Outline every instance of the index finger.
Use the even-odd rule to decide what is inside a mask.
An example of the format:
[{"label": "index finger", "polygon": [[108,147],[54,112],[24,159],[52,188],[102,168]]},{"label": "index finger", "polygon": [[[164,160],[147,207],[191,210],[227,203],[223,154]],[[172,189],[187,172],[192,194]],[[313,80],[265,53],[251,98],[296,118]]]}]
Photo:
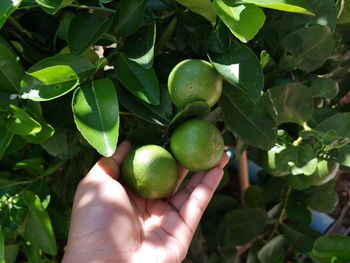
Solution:
[{"label": "index finger", "polygon": [[102,157],[92,168],[87,175],[86,174],[85,180],[103,181],[111,178],[116,180],[119,178],[120,174],[120,168],[125,157],[130,150],[131,146],[130,142],[126,141],[123,141],[117,148],[116,152],[110,157]]}]

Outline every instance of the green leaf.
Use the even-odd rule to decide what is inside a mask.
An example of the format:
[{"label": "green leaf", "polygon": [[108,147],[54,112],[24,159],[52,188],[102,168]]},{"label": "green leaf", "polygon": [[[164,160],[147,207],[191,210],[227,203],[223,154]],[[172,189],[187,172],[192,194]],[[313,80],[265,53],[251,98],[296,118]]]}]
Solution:
[{"label": "green leaf", "polygon": [[223,89],[223,93],[220,99],[219,104],[222,110],[225,123],[231,132],[238,135],[245,143],[253,145],[253,146],[261,149],[268,150],[273,147],[277,139],[277,129],[272,119],[261,100],[255,103],[244,93],[238,89],[232,86],[224,85]]},{"label": "green leaf", "polygon": [[12,113],[11,118],[7,119],[6,122],[6,126],[8,130],[16,134],[24,135],[37,133],[41,131],[41,127],[40,123],[30,116],[27,112],[20,108],[14,105],[10,104],[10,108]]},{"label": "green leaf", "polygon": [[[75,88],[88,77],[90,77],[95,71],[95,67],[88,59],[78,56],[67,54],[59,54],[59,55],[40,61],[29,69],[22,82],[22,98],[37,101],[44,101],[51,100],[64,95]],[[55,73],[57,69],[58,73]]]},{"label": "green leaf", "polygon": [[41,144],[44,142],[54,134],[55,130],[50,124],[46,123],[45,119],[43,117],[42,109],[40,104],[41,103],[32,101],[28,101],[26,105],[26,109],[29,114],[35,118],[35,120],[39,122],[41,126],[41,131],[37,133],[29,135],[23,135],[22,137],[27,141],[34,144]]},{"label": "green leaf", "polygon": [[[328,258],[328,257],[333,259],[332,262],[349,262],[350,260],[350,249],[349,251],[350,243],[350,237],[343,236],[339,235],[327,235],[319,238],[315,241],[311,255],[321,258]],[[333,261],[334,259],[338,259],[340,261]]]},{"label": "green leaf", "polygon": [[255,185],[251,185],[244,193],[244,203],[246,207],[251,207],[262,208],[262,210],[265,206],[264,201],[264,190],[261,186]]},{"label": "green leaf", "polygon": [[41,82],[45,85],[54,85],[63,83],[68,82],[75,81],[79,79],[79,77],[71,67],[64,65],[56,65],[58,66],[53,66],[45,68],[41,70],[33,72],[28,72],[27,74],[35,78]]},{"label": "green leaf", "polygon": [[291,225],[285,225],[285,224],[281,226],[283,235],[286,240],[301,253],[307,253],[311,251],[315,240],[319,235],[317,232],[313,231],[309,228],[307,226]]},{"label": "green leaf", "polygon": [[[30,75],[29,74],[24,77],[22,84],[22,93],[21,97],[24,99],[30,99],[34,101],[44,101],[51,100],[57,98],[66,94],[75,88],[79,85],[79,78],[70,67],[66,66],[54,66],[34,73]],[[45,80],[55,82],[57,83],[46,84],[33,76],[41,76]],[[56,69],[60,69],[60,75],[57,76],[53,75]],[[69,75],[65,75],[66,72]]]},{"label": "green leaf", "polygon": [[343,137],[346,138],[350,138],[350,129],[347,127],[350,127],[350,112],[345,112],[347,113],[339,113],[332,116],[326,119],[320,123],[315,127],[314,126],[314,130],[320,131],[322,132],[335,131],[337,136]]},{"label": "green leaf", "polygon": [[125,37],[132,34],[138,30],[142,23],[144,18],[144,14],[147,1],[145,0],[122,0],[117,7],[113,22],[112,29],[117,37]]},{"label": "green leaf", "polygon": [[57,13],[60,9],[65,7],[69,5],[74,1],[72,0],[35,0],[42,9],[49,14],[53,15],[53,14]]},{"label": "green leaf", "polygon": [[328,213],[326,212],[331,212],[336,206],[338,202],[338,195],[335,189],[336,188],[335,186],[336,180],[332,180],[320,186],[313,186],[309,188],[304,191],[307,195],[306,200],[307,205],[312,209],[321,212]]},{"label": "green leaf", "polygon": [[311,223],[312,219],[311,211],[308,209],[305,200],[305,195],[302,194],[302,192],[296,191],[292,191],[291,194],[287,200],[286,206],[285,208],[286,214],[288,219],[295,223],[302,225],[308,225]]},{"label": "green leaf", "polygon": [[78,55],[82,53],[86,49],[98,41],[108,30],[112,24],[112,19],[108,16],[98,13],[81,12],[75,15],[70,24],[68,31],[67,38],[68,46],[72,54]]},{"label": "green leaf", "polygon": [[267,109],[277,125],[287,122],[292,122],[300,124],[310,119],[312,115],[314,106],[313,105],[313,100],[312,95],[309,89],[305,86],[301,84],[297,83],[288,83],[267,90],[263,97],[264,104],[266,105]]},{"label": "green leaf", "polygon": [[119,100],[121,105],[125,108],[132,113],[148,122],[163,126],[168,126],[170,123],[172,115],[172,104],[167,90],[162,88],[160,90],[160,103],[156,106],[145,103],[140,100],[136,98],[123,87],[120,83],[116,81],[115,84],[117,88]]},{"label": "green leaf", "polygon": [[231,39],[231,34],[228,28],[222,23],[218,23],[218,25],[210,32],[209,33],[207,39],[206,47],[210,52],[217,53],[224,53],[228,50],[231,45],[232,40]]},{"label": "green leaf", "polygon": [[236,245],[240,245],[244,244],[257,236],[262,233],[267,225],[268,221],[268,217],[266,211],[261,209],[253,208],[245,208],[241,209],[237,209],[233,210],[225,215],[224,218],[226,224],[226,228],[231,234],[231,244]]},{"label": "green leaf", "polygon": [[313,97],[316,98],[334,98],[338,93],[339,89],[338,85],[336,81],[332,79],[317,79],[313,81],[310,87],[312,94]]},{"label": "green leaf", "polygon": [[44,262],[41,257],[41,251],[37,248],[29,244],[31,243],[27,242],[24,242],[23,245],[23,250],[25,255],[29,262],[34,263],[44,263]]},{"label": "green leaf", "polygon": [[74,132],[69,132],[68,130],[64,130],[58,129],[60,130],[55,131],[55,134],[41,145],[42,148],[46,150],[49,154],[55,157],[65,160],[71,159],[77,155],[80,151],[81,150],[76,141],[77,134]]},{"label": "green leaf", "polygon": [[1,160],[3,155],[5,152],[7,148],[10,144],[13,138],[13,133],[8,130],[5,126],[1,126],[3,127],[0,127],[0,160]]},{"label": "green leaf", "polygon": [[284,246],[285,244],[285,240],[283,236],[282,235],[278,235],[272,239],[261,248],[258,253],[258,257],[261,262],[262,263],[279,263],[283,262],[285,255],[285,250]]},{"label": "green leaf", "polygon": [[155,105],[159,105],[159,99],[160,93],[158,80],[153,68],[146,69],[135,62],[129,59],[122,53],[118,53],[115,62],[115,70],[118,80],[133,94],[140,99],[150,104]]},{"label": "green leaf", "polygon": [[8,263],[15,263],[18,254],[19,248],[20,246],[17,244],[13,244],[11,245],[7,245],[5,248],[5,262]]},{"label": "green leaf", "polygon": [[69,54],[58,54],[58,55],[44,59],[39,62],[31,67],[28,71],[29,73],[42,70],[43,69],[54,66],[67,66],[73,69],[76,74],[82,79],[90,78],[95,71],[96,67],[92,64],[93,63],[86,58],[82,56],[78,56]]},{"label": "green leaf", "polygon": [[339,13],[337,17],[337,24],[346,24],[350,23],[350,4],[348,1],[344,1],[338,0],[337,3],[338,11]]},{"label": "green leaf", "polygon": [[134,61],[140,65],[148,69],[153,66],[154,52],[154,47],[156,39],[156,25],[154,22],[151,24],[143,27],[134,34],[128,37],[124,46],[124,51],[127,58]]},{"label": "green leaf", "polygon": [[42,174],[45,171],[44,166],[44,160],[41,158],[32,158],[28,159],[22,160],[15,164],[13,169],[16,171],[19,170],[24,170],[31,174],[38,175]]},{"label": "green leaf", "polygon": [[27,207],[28,211],[26,216],[19,230],[21,235],[35,247],[41,250],[50,255],[57,255],[57,247],[55,237],[49,216],[42,206],[41,202],[38,196],[32,192],[28,191],[24,191],[21,198]]},{"label": "green leaf", "polygon": [[332,32],[330,28],[326,26],[314,25],[309,27],[303,28],[289,34],[281,40],[281,44],[284,50],[284,54],[279,63],[280,70],[290,70],[299,69],[306,72],[311,72],[322,66],[327,60],[332,53],[334,46],[334,41]]},{"label": "green leaf", "polygon": [[0,226],[0,263],[5,263],[5,242],[4,235],[1,225]]},{"label": "green leaf", "polygon": [[265,8],[269,8],[288,12],[303,13],[303,14],[314,15],[314,14],[307,1],[303,0],[241,0],[243,1],[241,2],[254,4]]},{"label": "green leaf", "polygon": [[4,45],[0,43],[0,92],[13,93],[18,93],[20,86],[20,82],[24,74],[24,70],[13,53]]},{"label": "green leaf", "polygon": [[187,8],[193,12],[202,16],[208,20],[214,25],[216,21],[216,15],[214,11],[213,12],[212,4],[210,0],[175,0],[179,3]]},{"label": "green leaf", "polygon": [[88,142],[103,156],[110,156],[115,152],[118,139],[119,121],[119,111],[118,100],[114,85],[109,79],[102,79],[91,82],[88,82],[75,91],[72,102],[72,107],[74,116],[74,120],[79,130]]},{"label": "green leaf", "polygon": [[[2,0],[0,3],[0,30],[10,15],[18,8],[22,1],[23,0]],[[1,51],[0,53],[1,55]]]},{"label": "green leaf", "polygon": [[304,143],[297,146],[292,145],[288,145],[285,149],[278,153],[275,158],[276,162],[276,169],[283,171],[287,171],[295,175],[300,174],[311,175],[316,171],[317,167],[317,156],[314,150],[311,145]]},{"label": "green leaf", "polygon": [[230,49],[226,52],[221,54],[209,53],[209,58],[212,64],[219,73],[229,82],[240,89],[248,94],[252,99],[256,101],[261,95],[264,84],[264,78],[261,66],[258,59],[252,50],[246,46],[234,41],[231,45]]},{"label": "green leaf", "polygon": [[231,6],[227,5],[224,0],[213,0],[213,8],[216,13],[231,31],[240,41],[245,43],[252,39],[257,33],[263,25],[265,21],[265,17],[264,13],[258,6],[249,4],[235,4]]}]

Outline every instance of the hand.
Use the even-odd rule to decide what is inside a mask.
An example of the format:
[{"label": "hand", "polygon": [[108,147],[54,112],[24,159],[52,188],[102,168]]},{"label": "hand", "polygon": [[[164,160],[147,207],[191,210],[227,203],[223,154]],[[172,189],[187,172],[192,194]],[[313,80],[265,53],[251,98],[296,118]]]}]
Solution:
[{"label": "hand", "polygon": [[[206,172],[198,173],[193,176],[185,187],[176,193],[169,200],[148,200],[138,197],[123,187],[117,180],[120,174],[121,163],[131,146],[128,142],[123,142],[112,157],[100,159],[78,186],[74,202],[68,242],[63,260],[64,263],[81,262],[172,262],[181,262],[185,257],[192,238],[204,211],[210,200],[223,175],[223,167],[229,162],[225,153],[219,165]],[[186,176],[187,170],[179,167],[179,183]]]}]

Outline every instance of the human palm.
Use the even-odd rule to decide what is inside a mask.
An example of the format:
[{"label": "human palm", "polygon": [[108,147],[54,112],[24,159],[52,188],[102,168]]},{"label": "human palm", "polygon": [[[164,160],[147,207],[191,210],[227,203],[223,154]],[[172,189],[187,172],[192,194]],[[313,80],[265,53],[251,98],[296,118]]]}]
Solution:
[{"label": "human palm", "polygon": [[[74,201],[69,238],[63,262],[177,262],[181,262],[185,257],[195,230],[204,211],[223,175],[223,168],[227,162],[227,158],[225,154],[219,165],[205,173],[197,173],[189,181],[185,187],[166,200],[148,200],[137,196],[127,190],[117,181],[120,171],[120,165],[130,147],[130,143],[124,142],[118,148],[117,152],[110,158],[102,158],[91,170],[78,186]],[[179,167],[179,184],[187,173],[185,169]]]}]

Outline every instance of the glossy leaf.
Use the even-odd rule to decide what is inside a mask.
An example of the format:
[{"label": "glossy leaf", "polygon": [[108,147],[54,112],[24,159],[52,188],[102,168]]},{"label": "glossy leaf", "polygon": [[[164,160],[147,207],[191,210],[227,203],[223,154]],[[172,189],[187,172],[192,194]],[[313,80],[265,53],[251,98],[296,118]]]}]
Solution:
[{"label": "glossy leaf", "polygon": [[27,141],[34,144],[41,144],[44,142],[54,134],[55,130],[50,124],[46,123],[45,119],[43,117],[41,106],[39,102],[29,101],[26,106],[27,110],[31,115],[32,116],[34,116],[36,120],[40,123],[41,127],[41,128],[40,132],[34,134],[26,135],[21,136]]},{"label": "glossy leaf", "polygon": [[53,15],[53,14],[57,13],[60,9],[65,7],[72,3],[74,1],[72,0],[35,0],[42,9],[49,14]]},{"label": "glossy leaf", "polygon": [[55,237],[52,226],[51,221],[48,214],[44,209],[38,196],[32,192],[28,191],[24,191],[21,198],[27,207],[28,211],[24,221],[20,228],[20,234],[35,247],[41,250],[50,255],[57,255],[57,247]]},{"label": "glossy leaf", "polygon": [[18,93],[20,88],[20,82],[24,74],[24,70],[20,64],[17,60],[14,54],[4,45],[0,43],[0,92],[13,93]]},{"label": "glossy leaf", "polygon": [[332,180],[333,181],[328,182],[325,184],[318,186],[312,186],[304,191],[307,195],[306,202],[309,207],[314,210],[325,213],[330,212],[335,208],[338,203],[338,195],[335,189],[335,185],[336,181]]},{"label": "glossy leaf", "polygon": [[0,160],[1,160],[3,155],[5,152],[7,148],[10,144],[13,138],[13,133],[8,130],[5,126],[1,126],[3,127],[0,127]]},{"label": "glossy leaf", "polygon": [[58,66],[54,66],[48,67],[38,71],[26,73],[29,75],[35,78],[41,82],[45,85],[53,85],[67,82],[74,81],[79,79],[79,77],[71,67],[64,65],[56,65]]},{"label": "glossy leaf", "polygon": [[86,58],[82,56],[77,56],[69,54],[58,54],[58,55],[44,59],[39,62],[31,67],[28,71],[29,72],[33,72],[41,70],[50,67],[59,65],[63,66],[67,66],[73,69],[76,74],[81,78],[84,79],[90,77],[95,71],[95,66]]},{"label": "glossy leaf", "polygon": [[288,12],[302,13],[304,14],[313,15],[312,9],[310,7],[307,1],[305,0],[241,0],[243,1],[241,2],[254,4],[265,8],[269,8]]},{"label": "glossy leaf", "polygon": [[[2,0],[0,3],[0,30],[10,15],[18,8],[22,1],[23,0]],[[0,53],[1,55],[1,51]]]},{"label": "glossy leaf", "polygon": [[231,46],[227,52],[221,54],[209,53],[209,57],[212,64],[219,73],[229,82],[248,94],[253,100],[257,100],[261,95],[264,84],[264,78],[261,66],[258,59],[251,49],[247,47],[236,42],[232,42]]},{"label": "glossy leaf", "polygon": [[94,73],[95,69],[94,65],[90,61],[85,58],[68,54],[62,54],[45,59],[36,64],[29,69],[21,84],[22,86],[22,98],[29,99],[36,101],[44,101],[51,100],[64,95],[78,86],[83,81]]},{"label": "glossy leaf", "polygon": [[317,157],[315,152],[311,145],[304,143],[297,146],[292,145],[288,145],[286,148],[276,155],[276,163],[277,169],[283,171],[287,171],[295,175],[300,174],[311,175],[316,171],[317,167]]},{"label": "glossy leaf", "polygon": [[337,5],[339,12],[337,19],[337,23],[340,24],[346,24],[350,23],[350,3],[347,1],[337,1]]},{"label": "glossy leaf", "polygon": [[235,4],[230,6],[226,4],[224,0],[213,0],[213,8],[216,13],[231,31],[240,41],[245,43],[252,39],[258,32],[263,25],[265,21],[265,16],[262,10],[258,6],[249,4]]},{"label": "glossy leaf", "polygon": [[67,38],[68,46],[72,54],[78,55],[82,53],[86,49],[98,41],[108,30],[112,24],[112,18],[103,14],[97,13],[92,14],[88,12],[80,12],[73,18],[70,24],[68,31]]},{"label": "glossy leaf", "polygon": [[8,263],[15,263],[18,253],[19,249],[19,245],[17,244],[13,244],[11,245],[7,245],[5,248],[5,262]]},{"label": "glossy leaf", "polygon": [[28,262],[35,263],[43,263],[43,261],[41,257],[41,251],[37,248],[29,244],[31,243],[28,242],[24,242],[23,246],[23,250],[25,255],[28,260]]},{"label": "glossy leaf", "polygon": [[277,129],[271,117],[260,99],[256,104],[244,93],[235,87],[225,85],[223,89],[223,93],[220,99],[219,104],[222,109],[224,119],[229,131],[241,138],[245,143],[250,144],[258,148],[268,150],[273,147],[276,141],[277,133]]},{"label": "glossy leaf", "polygon": [[5,263],[5,240],[3,231],[1,225],[0,227],[0,263]]},{"label": "glossy leaf", "polygon": [[311,118],[313,111],[313,101],[312,94],[309,89],[305,86],[297,83],[289,83],[284,85],[278,86],[267,90],[263,96],[263,100],[270,114],[274,120],[277,125],[287,122],[292,122],[301,124]]},{"label": "glossy leaf", "polygon": [[231,244],[236,245],[241,245],[247,242],[260,234],[264,230],[267,225],[268,218],[265,210],[253,208],[245,208],[241,209],[237,209],[233,210],[225,215],[224,219],[226,224],[227,229],[231,234]]},{"label": "glossy leaf", "polygon": [[349,262],[350,260],[350,249],[349,251],[350,243],[350,237],[342,236],[340,235],[336,235],[332,234],[334,235],[329,235],[323,236],[317,239],[314,244],[313,250],[311,254],[317,257],[322,258],[330,258],[337,259],[340,261],[334,261],[337,262]]},{"label": "glossy leaf", "polygon": [[282,235],[279,235],[270,240],[260,249],[258,253],[258,257],[261,262],[262,263],[278,263],[283,262],[284,256],[285,258],[285,250],[284,246],[285,244],[285,240]]},{"label": "glossy leaf", "polygon": [[291,222],[296,223],[302,225],[308,225],[311,223],[312,219],[311,211],[309,210],[305,201],[305,195],[298,191],[292,191],[291,194],[287,200],[285,209],[287,217]]},{"label": "glossy leaf", "polygon": [[88,142],[103,156],[110,156],[115,152],[118,139],[119,121],[119,113],[118,100],[114,85],[109,79],[102,79],[87,83],[75,91],[72,103],[72,107],[74,116],[74,120],[79,130]]},{"label": "glossy leaf", "polygon": [[289,225],[282,225],[282,232],[285,239],[294,247],[300,252],[303,253],[307,253],[311,251],[315,240],[319,235],[319,234],[313,231],[309,228],[307,226]]},{"label": "glossy leaf", "polygon": [[[332,116],[326,119],[317,125],[314,129],[319,131],[326,132],[333,130],[335,131],[337,136],[343,137],[346,138],[350,138],[350,129],[347,128],[350,127],[350,112],[345,112],[347,113],[339,113]],[[341,124],[341,125],[338,124],[342,123]]]},{"label": "glossy leaf", "polygon": [[309,27],[300,29],[288,35],[282,39],[281,44],[285,52],[279,63],[280,69],[285,70],[290,70],[299,69],[306,72],[310,72],[315,70],[323,65],[332,53],[334,46],[334,41],[332,32],[330,28],[326,26],[314,25]]},{"label": "glossy leaf", "polygon": [[[44,101],[53,99],[64,95],[69,92],[75,88],[79,85],[79,77],[70,66],[61,65],[59,66],[54,66],[43,69],[35,72],[29,73],[23,78],[22,85],[22,98],[26,99],[30,99],[36,101]],[[59,73],[56,75],[55,73]]]},{"label": "glossy leaf", "polygon": [[310,87],[312,94],[313,97],[316,98],[334,98],[338,93],[339,89],[338,85],[336,81],[332,79],[315,79],[317,80],[313,81]]},{"label": "glossy leaf", "polygon": [[24,135],[37,133],[41,131],[41,126],[39,122],[37,121],[25,111],[22,109],[16,106],[11,104],[10,107],[12,113],[10,118],[6,120],[6,126],[8,130],[16,134]]},{"label": "glossy leaf", "polygon": [[125,37],[132,34],[138,30],[141,25],[143,21],[145,9],[147,1],[145,0],[122,0],[117,7],[116,12],[114,16],[114,21],[112,27],[112,29],[117,37]]},{"label": "glossy leaf", "polygon": [[214,11],[213,12],[212,4],[210,0],[177,0],[175,1],[186,7],[193,12],[202,16],[208,20],[214,25],[216,21],[216,15]]},{"label": "glossy leaf", "polygon": [[156,24],[152,22],[152,24],[142,27],[139,31],[127,38],[127,40],[125,44],[124,49],[125,54],[128,59],[132,60],[139,64],[148,69],[153,66],[154,52],[154,47],[156,39]]},{"label": "glossy leaf", "polygon": [[171,120],[172,114],[172,104],[167,90],[163,89],[160,90],[160,101],[159,105],[155,106],[141,101],[137,99],[122,86],[119,82],[115,82],[117,89],[119,100],[121,105],[129,111],[139,117],[148,122],[163,126],[168,126]]},{"label": "glossy leaf", "polygon": [[158,80],[153,68],[146,69],[135,62],[129,59],[122,53],[118,53],[115,62],[115,70],[118,80],[133,94],[140,99],[147,103],[154,105],[159,105],[159,85]]}]

